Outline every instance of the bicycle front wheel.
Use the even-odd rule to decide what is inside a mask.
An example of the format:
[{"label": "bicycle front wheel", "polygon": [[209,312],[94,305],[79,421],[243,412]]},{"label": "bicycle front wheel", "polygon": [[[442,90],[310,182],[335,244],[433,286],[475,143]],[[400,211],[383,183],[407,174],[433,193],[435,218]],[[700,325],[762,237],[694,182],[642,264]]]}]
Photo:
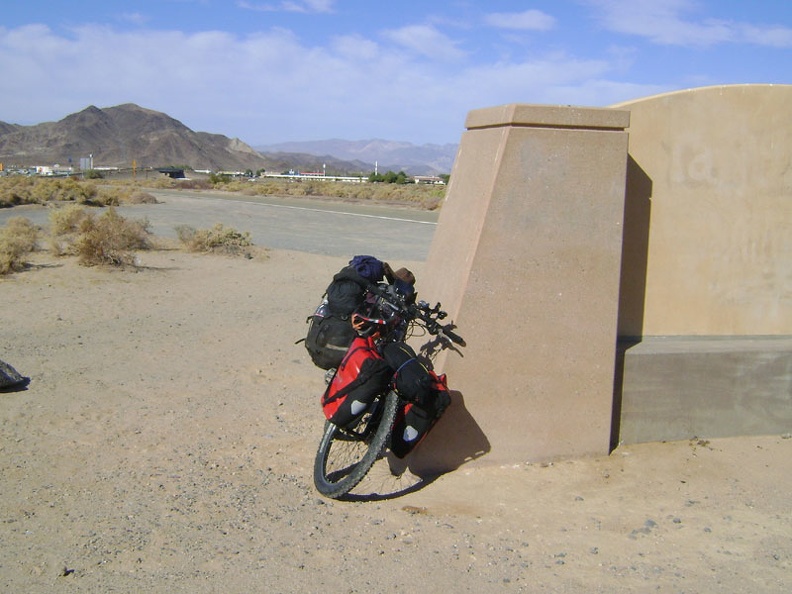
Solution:
[{"label": "bicycle front wheel", "polygon": [[314,467],[314,480],[317,490],[323,495],[330,498],[338,498],[346,494],[359,484],[382,453],[389,439],[394,422],[398,403],[398,396],[395,391],[390,391],[352,426],[343,428],[327,421],[321,441],[316,455]]}]

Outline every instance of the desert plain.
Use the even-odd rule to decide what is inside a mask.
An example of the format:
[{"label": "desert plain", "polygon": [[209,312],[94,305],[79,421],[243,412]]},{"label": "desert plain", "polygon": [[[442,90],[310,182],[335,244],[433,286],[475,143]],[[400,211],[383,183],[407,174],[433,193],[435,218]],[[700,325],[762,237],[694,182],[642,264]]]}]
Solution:
[{"label": "desert plain", "polygon": [[[607,456],[532,464],[530,454],[511,465],[490,465],[485,456],[438,477],[394,476],[381,461],[348,501],[326,500],[314,490],[311,467],[324,420],[318,401],[324,387],[322,371],[313,366],[299,340],[305,334],[305,321],[332,276],[349,258],[273,249],[248,258],[190,254],[171,247],[141,253],[134,271],[79,267],[74,260],[36,253],[28,270],[0,279],[0,358],[31,379],[25,390],[0,393],[0,589],[6,592],[101,592],[282,593],[572,592],[779,593],[792,591],[792,440],[789,435],[753,436],[620,446]],[[422,261],[398,262],[416,272],[420,284]]]}]

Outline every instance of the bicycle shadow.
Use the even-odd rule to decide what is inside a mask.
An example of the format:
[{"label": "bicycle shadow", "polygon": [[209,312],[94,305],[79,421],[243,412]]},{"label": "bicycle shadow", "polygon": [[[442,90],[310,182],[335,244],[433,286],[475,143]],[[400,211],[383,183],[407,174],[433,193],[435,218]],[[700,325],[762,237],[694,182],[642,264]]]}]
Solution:
[{"label": "bicycle shadow", "polygon": [[389,452],[373,466],[364,480],[350,493],[343,497],[344,501],[372,502],[398,498],[423,489],[444,474],[454,471],[464,464],[487,454],[490,450],[490,444],[484,433],[466,408],[462,394],[457,391],[450,391],[451,404],[437,423],[418,446],[403,459],[399,459]]}]

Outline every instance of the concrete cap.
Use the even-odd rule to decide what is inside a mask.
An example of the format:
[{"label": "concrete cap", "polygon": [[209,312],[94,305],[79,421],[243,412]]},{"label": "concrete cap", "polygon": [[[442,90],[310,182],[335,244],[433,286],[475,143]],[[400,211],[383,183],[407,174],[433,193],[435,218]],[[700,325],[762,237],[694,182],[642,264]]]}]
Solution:
[{"label": "concrete cap", "polygon": [[504,105],[473,110],[468,113],[465,124],[467,129],[487,128],[513,126],[524,127],[536,127],[623,130],[629,126],[630,118],[630,111],[607,108],[595,108],[526,104],[508,104]]}]

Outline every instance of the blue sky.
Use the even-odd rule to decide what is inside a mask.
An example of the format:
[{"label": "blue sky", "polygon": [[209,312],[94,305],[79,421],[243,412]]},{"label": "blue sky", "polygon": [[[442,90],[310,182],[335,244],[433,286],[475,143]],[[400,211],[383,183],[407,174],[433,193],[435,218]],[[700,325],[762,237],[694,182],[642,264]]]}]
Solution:
[{"label": "blue sky", "polygon": [[469,110],[508,103],[564,104],[599,107],[669,91],[709,85],[753,83],[792,84],[792,0],[404,0],[382,3],[370,0],[48,0],[28,0],[0,8],[0,121],[25,125],[58,120],[91,105],[104,108],[129,102],[169,114],[192,129],[235,137],[253,146],[289,141],[378,138],[438,144],[459,142]]}]

